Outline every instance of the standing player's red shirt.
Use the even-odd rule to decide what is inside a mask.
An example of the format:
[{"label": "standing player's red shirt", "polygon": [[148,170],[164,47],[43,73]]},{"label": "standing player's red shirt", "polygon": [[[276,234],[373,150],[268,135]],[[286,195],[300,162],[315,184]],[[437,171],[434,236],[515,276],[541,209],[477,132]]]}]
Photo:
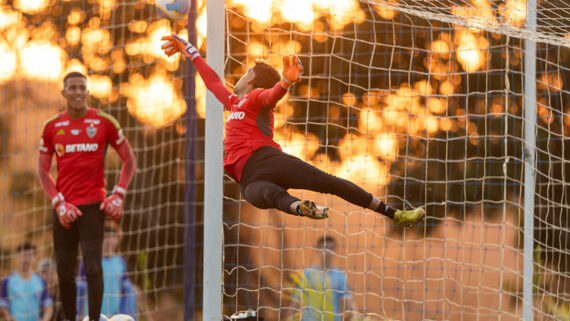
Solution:
[{"label": "standing player's red shirt", "polygon": [[45,123],[41,141],[40,152],[50,155],[56,154],[57,170],[57,190],[62,193],[66,201],[75,205],[83,205],[102,202],[105,198],[104,160],[108,143],[117,148],[125,139],[118,123],[112,116],[96,109],[90,107],[87,113],[82,119],[71,119],[68,115],[66,110]]},{"label": "standing player's red shirt", "polygon": [[228,174],[238,182],[240,181],[243,168],[247,160],[255,150],[266,146],[270,146],[281,150],[280,145],[273,140],[274,118],[274,108],[276,104],[285,94],[287,90],[281,86],[280,82],[276,83],[274,87],[269,89],[256,89],[248,93],[240,100],[238,96],[230,92],[223,84],[217,75],[199,55],[193,62],[207,87],[227,109],[231,112],[225,124],[226,134],[224,141],[224,168]]}]

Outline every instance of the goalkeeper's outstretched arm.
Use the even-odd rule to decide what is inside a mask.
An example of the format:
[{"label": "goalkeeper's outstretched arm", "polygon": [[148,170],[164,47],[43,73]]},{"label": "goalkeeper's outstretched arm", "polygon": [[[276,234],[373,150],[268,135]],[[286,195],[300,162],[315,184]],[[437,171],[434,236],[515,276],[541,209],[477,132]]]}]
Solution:
[{"label": "goalkeeper's outstretched arm", "polygon": [[227,109],[229,108],[230,98],[232,94],[224,85],[222,81],[215,71],[212,69],[200,55],[198,51],[194,46],[183,39],[175,35],[162,36],[162,40],[168,41],[161,47],[169,57],[179,52],[181,52],[192,61],[205,84],[208,90],[210,90],[223,105]]}]

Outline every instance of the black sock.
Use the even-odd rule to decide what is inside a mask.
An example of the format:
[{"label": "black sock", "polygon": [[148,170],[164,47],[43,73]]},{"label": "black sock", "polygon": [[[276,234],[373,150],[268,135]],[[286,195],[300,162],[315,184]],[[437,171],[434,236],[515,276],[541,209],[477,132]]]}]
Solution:
[{"label": "black sock", "polygon": [[385,204],[384,202],[380,201],[380,203],[376,210],[375,211],[393,220],[396,210]]}]

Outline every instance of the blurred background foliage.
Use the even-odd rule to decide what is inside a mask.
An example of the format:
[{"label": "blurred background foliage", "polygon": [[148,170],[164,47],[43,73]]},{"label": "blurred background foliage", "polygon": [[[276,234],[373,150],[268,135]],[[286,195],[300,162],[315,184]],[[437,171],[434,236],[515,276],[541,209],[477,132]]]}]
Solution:
[{"label": "blurred background foliage", "polygon": [[[257,58],[263,58],[279,69],[281,55],[297,53],[303,62],[306,76],[276,108],[275,137],[285,150],[332,173],[355,181],[398,207],[426,206],[429,214],[425,227],[428,233],[448,216],[463,220],[476,213],[490,217],[522,212],[524,152],[523,147],[523,43],[522,39],[422,18],[367,1],[279,1],[227,0],[226,80],[230,88]],[[158,18],[151,1],[88,0],[0,0],[0,101],[0,167],[2,171],[2,268],[9,269],[10,249],[27,236],[42,242],[50,241],[48,203],[34,178],[36,151],[43,121],[64,107],[59,92],[63,75],[75,69],[89,76],[90,106],[107,111],[117,118],[136,152],[139,166],[127,201],[122,248],[134,270],[133,278],[148,295],[148,304],[160,304],[164,292],[179,301],[181,290],[184,232],[185,98],[182,85],[190,79],[180,57],[166,58],[160,50],[160,36],[174,32],[186,38],[186,20],[174,23]],[[537,137],[536,241],[542,245],[545,263],[563,271],[568,271],[568,196],[570,147],[567,138],[570,128],[569,94],[570,58],[568,47],[539,43],[537,53]],[[513,1],[455,1],[451,14],[459,17],[474,8],[486,19],[504,19],[507,14],[512,27],[522,27],[526,10],[511,8]],[[197,150],[191,161],[196,165],[197,196],[194,205],[198,211],[197,226],[202,222],[204,83],[196,77]],[[198,0],[197,46],[205,57],[205,3]],[[115,154],[109,156],[107,178],[110,187],[118,180],[120,162]],[[239,199],[237,184],[227,181],[225,193],[229,199]],[[226,216],[235,220],[234,202],[226,201]],[[177,304],[164,303],[158,310],[178,312]],[[43,250],[47,256],[52,249],[46,245]]]}]

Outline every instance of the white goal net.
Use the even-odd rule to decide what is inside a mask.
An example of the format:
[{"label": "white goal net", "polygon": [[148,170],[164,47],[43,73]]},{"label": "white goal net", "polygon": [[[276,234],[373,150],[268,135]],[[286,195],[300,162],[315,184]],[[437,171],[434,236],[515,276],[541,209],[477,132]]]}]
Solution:
[{"label": "white goal net", "polygon": [[[536,320],[553,320],[567,317],[569,304],[567,271],[568,249],[568,160],[570,53],[568,48],[570,4],[563,1],[538,1],[536,32],[526,28],[527,1],[380,1],[258,1],[234,0],[226,2],[226,82],[233,85],[256,58],[263,58],[279,69],[282,55],[297,54],[305,66],[305,76],[275,108],[275,138],[286,151],[334,175],[351,180],[397,208],[425,206],[428,214],[426,222],[405,231],[373,212],[355,207],[336,197],[304,191],[290,191],[301,199],[311,199],[331,208],[329,220],[314,221],[270,210],[256,210],[241,197],[238,186],[227,177],[224,186],[224,316],[250,308],[267,320],[291,318],[295,320],[519,320],[523,314],[523,282],[533,282],[532,310]],[[524,165],[528,155],[524,141],[525,55],[525,39],[536,40],[536,119],[528,120],[536,127],[535,191],[534,276],[523,278],[523,237],[523,223],[524,201]],[[325,250],[318,240],[324,238],[337,244]]]}]

